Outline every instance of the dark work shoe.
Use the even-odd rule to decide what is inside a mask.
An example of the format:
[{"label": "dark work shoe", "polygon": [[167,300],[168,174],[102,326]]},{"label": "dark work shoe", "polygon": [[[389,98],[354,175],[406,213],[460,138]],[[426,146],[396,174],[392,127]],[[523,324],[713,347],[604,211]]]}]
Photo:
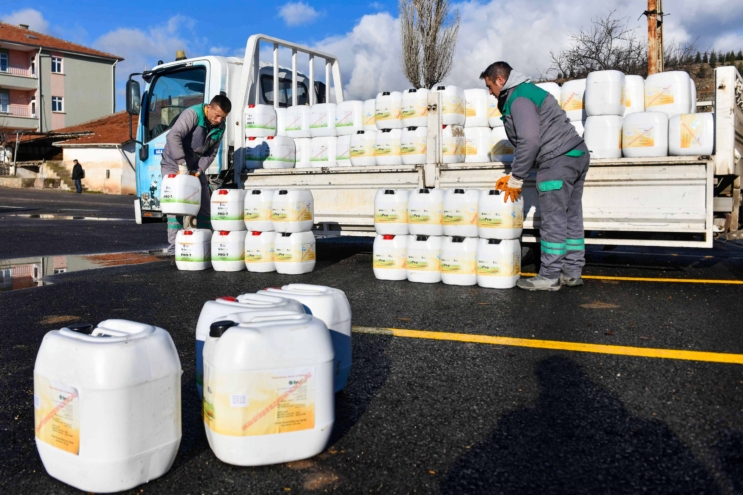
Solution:
[{"label": "dark work shoe", "polygon": [[571,278],[561,273],[560,279],[560,283],[567,286],[572,287],[576,287],[583,286],[585,281],[580,277]]},{"label": "dark work shoe", "polygon": [[562,286],[559,278],[555,279],[551,279],[538,275],[529,279],[522,278],[517,282],[517,286],[522,289],[530,291],[556,291],[560,290]]},{"label": "dark work shoe", "polygon": [[168,255],[169,261],[170,259],[170,265],[172,266],[176,266],[175,255]]}]

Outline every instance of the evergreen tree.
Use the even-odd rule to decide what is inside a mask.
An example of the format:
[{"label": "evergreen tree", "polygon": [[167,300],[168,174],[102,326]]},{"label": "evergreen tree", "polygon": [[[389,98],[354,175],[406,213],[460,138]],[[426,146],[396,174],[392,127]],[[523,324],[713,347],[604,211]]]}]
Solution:
[{"label": "evergreen tree", "polygon": [[728,62],[729,63],[734,61],[735,59],[735,55],[734,51],[731,50],[727,55],[726,58],[726,62]]},{"label": "evergreen tree", "polygon": [[702,62],[704,63],[708,63],[709,61],[708,52],[705,51],[702,58]]},{"label": "evergreen tree", "polygon": [[717,55],[715,51],[713,50],[712,49],[709,59],[709,63],[712,68],[715,68],[717,64]]},{"label": "evergreen tree", "polygon": [[699,51],[697,51],[694,59],[694,63],[698,64],[702,62],[701,57],[701,55]]},{"label": "evergreen tree", "polygon": [[736,57],[736,60],[743,60],[743,50],[739,50]]}]

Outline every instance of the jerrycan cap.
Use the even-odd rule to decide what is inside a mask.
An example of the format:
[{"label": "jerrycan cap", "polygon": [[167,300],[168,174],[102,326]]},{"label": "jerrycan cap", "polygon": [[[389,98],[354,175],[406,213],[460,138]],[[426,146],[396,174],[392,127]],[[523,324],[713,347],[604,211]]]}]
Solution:
[{"label": "jerrycan cap", "polygon": [[454,194],[463,194],[465,193],[464,189],[455,189],[454,192]]},{"label": "jerrycan cap", "polygon": [[230,231],[219,231],[219,235],[222,236],[228,236],[230,233]]},{"label": "jerrycan cap", "polygon": [[415,93],[418,91],[416,90],[418,89],[412,88],[408,90],[408,93]]},{"label": "jerrycan cap", "polygon": [[437,87],[437,90],[445,90],[446,88],[445,86],[441,85]]},{"label": "jerrycan cap", "polygon": [[184,232],[183,230],[183,235],[185,236],[189,236],[193,235],[193,231],[189,230],[185,230]]},{"label": "jerrycan cap", "polygon": [[210,326],[210,331],[209,336],[215,338],[219,338],[230,328],[238,324],[233,321],[227,320],[213,322]]},{"label": "jerrycan cap", "polygon": [[463,243],[465,239],[464,237],[459,236],[456,236],[452,237],[452,242],[455,243]]},{"label": "jerrycan cap", "polygon": [[488,244],[490,244],[497,245],[501,243],[501,240],[499,239],[488,239]]},{"label": "jerrycan cap", "polygon": [[393,240],[395,237],[395,235],[388,234],[384,234],[383,237],[384,240]]},{"label": "jerrycan cap", "polygon": [[390,92],[383,92],[382,95],[385,96],[389,96],[390,94]]},{"label": "jerrycan cap", "polygon": [[248,107],[250,109],[255,108],[255,104],[249,104]]},{"label": "jerrycan cap", "polygon": [[254,236],[259,236],[263,233],[259,231],[252,231],[251,235]]},{"label": "jerrycan cap", "polygon": [[387,133],[391,132],[392,129],[384,129],[380,131],[383,133]]},{"label": "jerrycan cap", "polygon": [[281,195],[286,195],[288,194],[288,190],[280,190],[278,194]]},{"label": "jerrycan cap", "polygon": [[365,131],[363,130],[359,130],[355,133],[358,135],[365,134]]},{"label": "jerrycan cap", "polygon": [[501,195],[501,191],[499,190],[490,190],[489,193],[489,195],[493,195],[497,196]]},{"label": "jerrycan cap", "polygon": [[416,241],[427,241],[429,237],[430,236],[424,235],[419,235],[417,236],[416,237]]},{"label": "jerrycan cap", "polygon": [[262,191],[260,190],[254,190],[250,193],[253,195],[258,195],[262,194]]},{"label": "jerrycan cap", "polygon": [[395,193],[395,191],[390,189],[388,189],[384,191],[385,196],[386,195],[394,195]]},{"label": "jerrycan cap", "polygon": [[172,179],[172,178],[176,178],[177,174],[169,174],[168,173],[167,178]]},{"label": "jerrycan cap", "polygon": [[227,195],[229,194],[229,190],[225,189],[221,189],[218,191],[218,195]]},{"label": "jerrycan cap", "polygon": [[413,131],[417,130],[418,127],[416,126],[411,126],[406,129],[409,131]]},{"label": "jerrycan cap", "polygon": [[270,140],[274,139],[274,136],[268,136],[267,139]]},{"label": "jerrycan cap", "polygon": [[281,233],[281,236],[284,237],[291,237],[292,233]]},{"label": "jerrycan cap", "polygon": [[250,141],[253,141],[257,138],[255,137],[248,137],[249,142]]},{"label": "jerrycan cap", "polygon": [[418,190],[419,194],[430,194],[428,189],[423,188]]},{"label": "jerrycan cap", "polygon": [[74,332],[87,335],[91,335],[94,330],[94,325],[87,323],[77,323],[75,324],[68,325],[64,327]]}]

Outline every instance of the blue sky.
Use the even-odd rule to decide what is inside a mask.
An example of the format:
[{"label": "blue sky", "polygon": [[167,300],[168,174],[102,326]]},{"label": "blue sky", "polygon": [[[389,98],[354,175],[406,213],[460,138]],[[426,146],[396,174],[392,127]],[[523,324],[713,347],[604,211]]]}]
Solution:
[{"label": "blue sky", "polygon": [[[120,89],[129,72],[140,72],[145,65],[152,67],[158,59],[173,60],[176,49],[185,49],[189,56],[208,54],[242,56],[248,36],[259,32],[322,49],[340,58],[346,97],[360,99],[372,97],[380,90],[403,90],[410,85],[402,74],[396,0],[350,2],[301,0],[267,1],[184,1],[163,0],[141,3],[106,0],[51,0],[12,2],[0,0],[0,19],[13,24],[24,23],[36,30],[122,56],[127,60],[116,68]],[[590,24],[592,18],[605,15],[612,10],[638,29],[639,36],[645,36],[646,21],[637,19],[647,6],[646,0],[483,0],[453,1],[451,6],[459,11],[462,21],[452,72],[443,82],[468,87],[480,87],[477,76],[482,69],[495,60],[507,60],[520,71],[533,76],[546,74],[550,65],[550,53],[569,44],[571,34]],[[696,40],[701,49],[743,49],[743,0],[675,0],[666,4],[666,41],[686,42]],[[124,99],[119,96],[118,105],[120,109]]]}]

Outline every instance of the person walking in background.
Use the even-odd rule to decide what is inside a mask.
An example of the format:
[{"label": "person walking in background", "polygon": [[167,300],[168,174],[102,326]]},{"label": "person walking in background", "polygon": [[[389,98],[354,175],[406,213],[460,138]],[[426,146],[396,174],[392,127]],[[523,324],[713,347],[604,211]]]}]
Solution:
[{"label": "person walking in background", "polygon": [[82,187],[81,180],[85,177],[84,171],[81,165],[76,158],[73,161],[74,165],[72,171],[72,178],[75,184],[76,189],[76,193],[82,193]]}]

